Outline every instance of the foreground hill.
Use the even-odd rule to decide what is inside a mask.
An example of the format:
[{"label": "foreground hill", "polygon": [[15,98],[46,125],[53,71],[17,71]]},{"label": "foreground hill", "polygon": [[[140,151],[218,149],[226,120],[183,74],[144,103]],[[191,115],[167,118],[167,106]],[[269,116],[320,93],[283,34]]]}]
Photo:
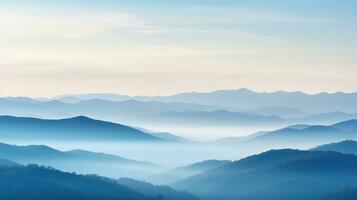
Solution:
[{"label": "foreground hill", "polygon": [[345,140],[345,141],[334,143],[322,145],[316,147],[311,150],[328,151],[334,151],[343,153],[348,154],[356,154],[357,156],[357,142],[352,140]]},{"label": "foreground hill", "polygon": [[49,199],[54,200],[123,200],[159,200],[164,199],[161,197],[150,197],[141,193],[119,184],[112,180],[105,178],[92,175],[92,176],[79,175],[72,173],[66,173],[56,170],[48,168],[40,167],[33,165],[26,166],[16,166],[12,167],[4,166],[0,166],[0,198],[10,200],[26,199],[27,200],[45,200]]},{"label": "foreground hill", "polygon": [[228,160],[206,160],[199,162],[195,163],[185,166],[166,171],[149,178],[150,182],[152,182],[158,184],[168,184],[177,181],[181,179],[201,173],[208,170],[230,164],[232,162]]},{"label": "foreground hill", "polygon": [[5,116],[0,116],[0,137],[4,140],[8,139],[15,140],[24,140],[28,141],[37,140],[70,140],[93,141],[91,140],[100,141],[132,141],[155,142],[163,141],[163,140],[150,134],[144,132],[130,127],[119,124],[97,120],[82,116],[72,118],[55,120],[47,120],[43,119]]},{"label": "foreground hill", "polygon": [[0,158],[11,160],[21,164],[26,164],[35,163],[43,165],[50,166],[67,171],[75,171],[81,173],[93,173],[107,176],[116,177],[124,176],[127,177],[135,177],[137,178],[150,175],[161,171],[160,167],[152,163],[133,160],[114,155],[101,153],[97,153],[83,150],[61,151],[42,145],[19,146],[0,143]]},{"label": "foreground hill", "polygon": [[341,190],[347,186],[357,186],[357,180],[353,178],[357,176],[357,156],[338,153],[336,152],[312,151],[303,151],[286,149],[284,150],[273,150],[257,155],[251,156],[224,166],[207,171],[172,184],[175,188],[187,190],[193,192],[201,197],[209,199],[241,199],[258,200],[262,199],[277,200],[281,199],[298,200],[312,200],[319,199],[328,194]]}]

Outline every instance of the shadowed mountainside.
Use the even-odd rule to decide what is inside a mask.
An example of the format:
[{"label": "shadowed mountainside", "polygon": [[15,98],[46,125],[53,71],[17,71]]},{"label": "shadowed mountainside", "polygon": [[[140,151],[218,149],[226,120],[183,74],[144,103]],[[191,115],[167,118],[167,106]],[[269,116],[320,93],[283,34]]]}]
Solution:
[{"label": "shadowed mountainside", "polygon": [[115,181],[106,178],[93,175],[79,175],[72,173],[65,173],[51,168],[39,167],[35,165],[29,165],[27,166],[0,166],[0,198],[10,200],[26,199],[29,200],[43,200],[47,199],[58,200],[86,200],[90,199],[95,200],[162,200],[162,197],[150,197],[119,184]]},{"label": "shadowed mountainside", "polygon": [[354,178],[357,174],[357,156],[338,153],[336,152],[310,151],[305,151],[285,149],[286,150],[273,150],[260,154],[251,156],[221,167],[210,170],[182,180],[172,184],[175,188],[187,190],[193,192],[203,198],[210,199],[247,199],[251,200],[266,199],[274,200],[282,199],[299,200],[303,199],[308,200],[318,199],[332,192],[341,190],[345,187],[351,185],[357,185],[357,180]]},{"label": "shadowed mountainside", "polygon": [[344,190],[337,192],[333,194],[328,195],[324,198],[321,200],[356,200],[357,198],[357,188],[354,188],[346,187]]}]

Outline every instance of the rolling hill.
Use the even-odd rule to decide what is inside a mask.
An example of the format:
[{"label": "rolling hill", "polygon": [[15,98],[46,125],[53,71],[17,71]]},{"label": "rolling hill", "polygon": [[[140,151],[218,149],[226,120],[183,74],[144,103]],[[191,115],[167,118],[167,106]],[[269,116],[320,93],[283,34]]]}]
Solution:
[{"label": "rolling hill", "polygon": [[192,194],[184,191],[178,191],[174,190],[168,186],[164,185],[154,185],[150,183],[136,180],[127,178],[119,178],[118,183],[146,195],[151,196],[159,196],[163,197],[164,200],[199,200],[199,198]]},{"label": "rolling hill", "polygon": [[0,137],[4,140],[8,139],[15,140],[39,141],[40,140],[69,140],[73,141],[77,140],[86,141],[93,141],[91,140],[100,141],[131,141],[154,142],[165,141],[152,135],[130,127],[105,121],[96,120],[82,116],[72,118],[55,120],[47,120],[43,119],[5,116],[0,116]]},{"label": "rolling hill", "polygon": [[173,169],[160,173],[149,178],[150,182],[152,182],[156,184],[169,184],[184,178],[198,174],[211,169],[232,163],[228,160],[207,160],[199,162],[195,163],[185,166]]},{"label": "rolling hill", "polygon": [[312,150],[327,151],[334,151],[343,153],[348,154],[356,154],[357,156],[357,142],[352,140],[346,140],[340,142],[327,144],[318,146],[312,149]]},{"label": "rolling hill", "polygon": [[356,134],[357,127],[357,120],[348,120],[327,126],[319,125],[303,125],[291,126],[266,133],[250,139],[245,141],[249,143],[272,144],[310,144],[310,145],[314,144],[316,145],[326,143],[334,142],[349,139],[357,139],[357,132]]},{"label": "rolling hill", "polygon": [[276,200],[280,199],[299,200],[303,199],[308,200],[312,200],[319,199],[324,196],[341,190],[347,186],[352,186],[357,185],[357,180],[354,178],[357,174],[357,156],[344,154],[336,152],[312,151],[303,151],[297,150],[286,149],[282,150],[273,150],[256,155],[251,156],[221,167],[210,170],[182,180],[171,185],[178,189],[185,189],[192,192],[205,199],[222,199],[226,200],[241,199],[254,200],[265,199]]},{"label": "rolling hill", "polygon": [[192,126],[249,126],[256,125],[254,126],[281,124],[285,122],[286,120],[277,116],[262,116],[258,115],[239,112],[232,112],[224,110],[217,110],[213,111],[198,111],[176,112],[167,112],[159,113],[140,118],[138,119],[142,122],[153,124],[157,124],[164,123],[165,125],[169,124],[179,126],[177,125]]},{"label": "rolling hill", "polygon": [[39,167],[35,165],[30,165],[26,166],[1,166],[0,169],[0,198],[10,200],[24,199],[31,200],[43,200],[47,199],[58,200],[83,200],[87,199],[98,200],[162,200],[162,198],[158,196],[154,197],[147,196],[141,193],[119,184],[113,180],[93,175],[80,175],[73,173],[66,173],[51,168]]},{"label": "rolling hill", "polygon": [[142,177],[151,175],[161,171],[160,167],[153,163],[133,160],[110,154],[99,153],[82,150],[61,151],[42,145],[19,146],[0,143],[0,158],[14,161],[21,164],[29,164],[34,163],[42,165],[51,166],[66,171],[74,171],[80,173],[93,173],[113,177],[119,177],[123,176],[128,177]]}]

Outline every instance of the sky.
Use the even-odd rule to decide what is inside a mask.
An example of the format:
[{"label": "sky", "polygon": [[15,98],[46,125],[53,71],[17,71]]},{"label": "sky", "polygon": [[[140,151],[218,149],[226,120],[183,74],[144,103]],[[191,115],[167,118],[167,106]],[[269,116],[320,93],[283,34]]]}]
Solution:
[{"label": "sky", "polygon": [[223,89],[247,88],[258,91],[274,91],[278,90],[295,91],[299,90],[310,93],[343,91],[349,93],[357,90],[357,1],[352,0],[166,0],[12,0],[0,0],[0,96],[39,96],[46,97],[72,93],[116,93],[132,95],[166,95],[191,91],[209,91]]}]

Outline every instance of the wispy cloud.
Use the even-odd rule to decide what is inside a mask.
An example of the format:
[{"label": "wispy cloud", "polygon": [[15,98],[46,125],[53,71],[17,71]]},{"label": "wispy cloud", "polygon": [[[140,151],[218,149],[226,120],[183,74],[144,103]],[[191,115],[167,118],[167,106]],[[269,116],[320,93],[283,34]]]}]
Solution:
[{"label": "wispy cloud", "polygon": [[102,13],[90,13],[82,12],[59,14],[47,14],[39,13],[35,14],[15,12],[3,11],[0,14],[0,38],[4,39],[19,38],[69,38],[88,37],[100,34],[104,34],[116,30],[123,30],[146,34],[147,33],[154,33],[159,31],[147,25],[144,20],[129,14],[112,13],[108,14]]}]

